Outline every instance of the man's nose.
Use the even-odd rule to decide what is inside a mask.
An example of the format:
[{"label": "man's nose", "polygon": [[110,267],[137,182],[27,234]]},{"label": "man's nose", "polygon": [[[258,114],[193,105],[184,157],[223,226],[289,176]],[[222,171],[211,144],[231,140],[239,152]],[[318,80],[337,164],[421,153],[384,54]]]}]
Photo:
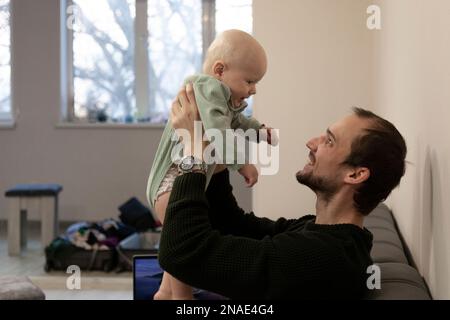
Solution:
[{"label": "man's nose", "polygon": [[318,143],[317,143],[319,138],[317,137],[311,139],[307,142],[306,146],[312,151],[314,152],[318,149],[317,148]]},{"label": "man's nose", "polygon": [[250,88],[250,95],[255,95],[257,91],[256,88],[255,84],[254,86],[253,84]]}]

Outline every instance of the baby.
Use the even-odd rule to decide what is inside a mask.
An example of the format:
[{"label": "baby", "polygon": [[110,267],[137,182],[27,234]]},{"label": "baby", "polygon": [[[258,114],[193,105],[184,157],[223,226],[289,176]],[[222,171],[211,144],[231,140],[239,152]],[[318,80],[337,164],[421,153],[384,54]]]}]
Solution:
[{"label": "baby", "polygon": [[[262,78],[266,72],[267,64],[266,54],[262,46],[250,35],[240,30],[228,30],[219,35],[211,45],[208,50],[203,67],[203,74],[189,77],[185,82],[192,84],[204,130],[213,129],[219,129],[225,142],[225,130],[229,129],[258,130],[265,127],[255,119],[246,117],[241,113],[247,106],[246,99],[256,93],[256,85]],[[148,200],[161,222],[163,222],[173,182],[178,175],[178,167],[172,158],[172,151],[178,142],[171,140],[174,130],[169,121],[163,134],[150,174],[147,187]],[[159,291],[155,295],[155,300],[180,299],[184,300],[193,298],[192,288],[174,278],[165,271]],[[254,165],[248,164],[240,164],[235,162],[226,166],[238,171],[245,179],[248,187],[252,186],[257,182],[258,172]],[[216,166],[208,164],[207,173],[207,186]],[[270,128],[268,128],[267,139],[269,143],[271,139]],[[228,151],[226,143],[223,150]],[[235,157],[239,151],[233,151]],[[221,159],[229,158],[225,156]]]}]

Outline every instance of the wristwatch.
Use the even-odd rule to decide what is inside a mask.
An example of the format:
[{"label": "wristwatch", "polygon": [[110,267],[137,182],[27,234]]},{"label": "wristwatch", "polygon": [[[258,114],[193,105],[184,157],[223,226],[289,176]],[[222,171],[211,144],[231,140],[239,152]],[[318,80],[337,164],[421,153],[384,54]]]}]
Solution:
[{"label": "wristwatch", "polygon": [[178,165],[178,170],[180,174],[182,174],[194,172],[199,172],[205,174],[207,170],[207,166],[205,162],[191,155],[183,157]]}]

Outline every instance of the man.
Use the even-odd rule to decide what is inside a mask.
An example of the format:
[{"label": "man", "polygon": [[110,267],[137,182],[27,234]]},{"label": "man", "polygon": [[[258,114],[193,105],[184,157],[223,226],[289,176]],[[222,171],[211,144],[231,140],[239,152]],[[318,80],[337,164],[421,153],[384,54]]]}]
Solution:
[{"label": "man", "polygon": [[[182,281],[196,287],[218,293],[230,298],[270,299],[325,298],[361,298],[366,288],[367,268],[371,264],[370,251],[372,244],[372,235],[363,225],[364,216],[370,213],[398,185],[405,170],[406,145],[404,139],[392,124],[368,111],[354,108],[354,113],[330,126],[323,135],[310,140],[306,145],[310,150],[308,163],[296,175],[298,181],[312,189],[316,195],[316,216],[307,216],[293,220],[279,219],[275,221],[245,213],[239,208],[233,195],[227,170],[215,174],[205,194],[205,176],[201,162],[203,146],[194,150],[194,141],[185,141],[184,158],[180,166],[180,176],[176,179],[169,202],[161,241],[159,258],[162,268]],[[182,90],[172,108],[171,120],[175,129],[187,129],[194,138],[194,121],[200,120],[192,89],[189,85],[186,90]]]}]

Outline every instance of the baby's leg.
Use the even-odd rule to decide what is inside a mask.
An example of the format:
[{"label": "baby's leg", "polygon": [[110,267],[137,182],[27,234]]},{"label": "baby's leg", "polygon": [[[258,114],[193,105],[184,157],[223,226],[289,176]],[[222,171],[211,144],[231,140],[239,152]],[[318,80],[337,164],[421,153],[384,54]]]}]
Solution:
[{"label": "baby's leg", "polygon": [[[154,296],[154,300],[172,300],[171,281],[171,277],[168,273],[164,272],[163,275],[161,284],[158,291]],[[167,192],[158,197],[158,198],[155,202],[155,207],[154,205],[155,212],[159,220],[163,223],[168,202],[170,196],[170,192]]]},{"label": "baby's leg", "polygon": [[[192,300],[193,298],[192,288],[176,279],[172,276],[166,272],[164,272],[162,280],[160,287],[158,291],[153,298],[156,300]],[[155,211],[157,215],[159,220],[164,224],[165,215],[168,203],[170,196],[170,191],[159,196],[155,203]]]},{"label": "baby's leg", "polygon": [[159,195],[156,201],[154,206],[155,212],[158,218],[162,224],[164,223],[165,215],[167,207],[171,192],[166,192],[160,195]]}]

